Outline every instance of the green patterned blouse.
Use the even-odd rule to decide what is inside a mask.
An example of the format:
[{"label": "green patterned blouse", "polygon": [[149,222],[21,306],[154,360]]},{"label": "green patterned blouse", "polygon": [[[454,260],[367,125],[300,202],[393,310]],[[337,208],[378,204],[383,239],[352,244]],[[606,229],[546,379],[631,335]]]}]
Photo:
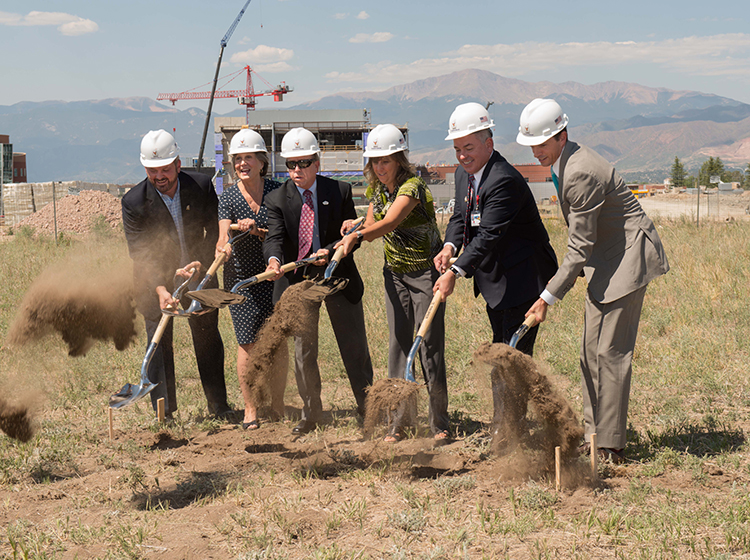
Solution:
[{"label": "green patterned blouse", "polygon": [[373,216],[376,221],[382,220],[398,196],[409,196],[420,201],[394,231],[383,235],[386,267],[393,272],[402,273],[421,271],[433,266],[433,258],[442,248],[442,242],[436,221],[432,193],[422,179],[416,176],[409,179],[391,195],[383,184],[378,181],[367,187],[366,196],[373,206]]}]

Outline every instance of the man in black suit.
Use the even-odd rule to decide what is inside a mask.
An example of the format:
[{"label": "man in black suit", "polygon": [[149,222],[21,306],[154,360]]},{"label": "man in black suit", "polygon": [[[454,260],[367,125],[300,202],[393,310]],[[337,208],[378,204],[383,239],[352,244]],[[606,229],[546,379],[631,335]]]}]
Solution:
[{"label": "man in black suit", "polygon": [[[519,172],[495,150],[491,130],[494,125],[485,107],[477,103],[467,103],[457,107],[450,119],[447,140],[452,140],[459,165],[455,175],[455,209],[447,227],[444,248],[434,259],[435,265],[442,274],[434,286],[435,291],[440,290],[443,302],[453,291],[457,277],[473,277],[475,296],[481,293],[486,302],[486,307],[493,333],[493,342],[509,343],[512,336],[524,321],[526,312],[557,269],[556,256],[528,185]],[[516,430],[526,412],[525,403],[505,415],[504,410],[515,403],[513,396],[507,395],[508,387],[493,375],[494,429],[497,434],[504,418],[511,416]],[[516,345],[519,351],[532,355],[538,327],[534,326]],[[449,261],[462,247],[463,251],[452,267]]]},{"label": "man in black suit", "polygon": [[[491,129],[494,125],[486,109],[478,103],[467,103],[457,107],[450,119],[448,139],[453,141],[459,165],[455,175],[455,209],[447,227],[444,248],[434,259],[436,267],[444,274],[436,281],[435,290],[440,289],[444,299],[452,293],[457,276],[473,277],[475,293],[484,296],[493,333],[493,342],[507,343],[524,320],[526,312],[538,297],[537,290],[544,288],[557,269],[557,261],[529,186],[517,170],[494,149]],[[531,356],[538,329],[534,326],[519,342],[517,349]],[[448,262],[463,246],[463,252],[452,267]]]},{"label": "man in black suit", "polygon": [[[296,128],[289,131],[282,140],[282,153],[291,177],[283,186],[269,194],[265,201],[268,214],[268,232],[264,244],[264,255],[268,263],[267,271],[275,271],[274,299],[278,300],[285,288],[308,277],[322,275],[327,257],[340,237],[340,231],[344,220],[357,218],[350,185],[317,174],[320,167],[318,143],[313,134],[304,128]],[[363,417],[366,388],[372,384],[373,372],[366,336],[362,300],[364,285],[351,254],[340,261],[334,275],[349,279],[346,289],[325,298],[326,307],[356,402],[358,413]],[[304,336],[295,338],[295,370],[298,389],[303,402],[302,419],[293,430],[293,434],[303,434],[314,430],[321,419],[322,410],[320,374],[317,361],[319,302],[314,308],[314,327]],[[322,258],[312,266],[281,276],[280,265],[312,255],[318,255]]]},{"label": "man in black suit", "polygon": [[[205,175],[185,173],[180,170],[179,149],[171,134],[162,129],[145,134],[141,144],[141,162],[145,167],[147,178],[128,191],[122,198],[123,224],[130,254],[134,264],[134,285],[137,309],[144,315],[148,340],[152,339],[162,315],[161,308],[177,308],[179,302],[172,299],[175,275],[187,277],[191,268],[197,268],[197,277],[205,271],[214,259],[214,251],[218,237],[218,199],[210,179]],[[188,318],[200,377],[211,415],[222,417],[230,413],[224,376],[224,347],[218,328],[218,309],[208,313]],[[177,409],[171,320],[152,358],[148,371],[149,380],[159,385],[150,393],[154,409],[159,398],[165,398],[165,414],[169,419]],[[214,277],[212,287],[219,287]]]}]

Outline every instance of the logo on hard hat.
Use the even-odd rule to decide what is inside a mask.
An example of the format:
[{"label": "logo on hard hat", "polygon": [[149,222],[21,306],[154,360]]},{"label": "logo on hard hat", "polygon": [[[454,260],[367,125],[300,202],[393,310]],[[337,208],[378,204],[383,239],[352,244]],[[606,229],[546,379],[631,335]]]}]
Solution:
[{"label": "logo on hard hat", "polygon": [[562,115],[561,115],[557,117],[554,122],[556,123],[554,124],[558,124],[560,123],[562,119]]},{"label": "logo on hard hat", "polygon": [[295,142],[295,149],[299,149],[300,147],[300,141],[298,140],[296,141]]},{"label": "logo on hard hat", "polygon": [[377,140],[373,140],[373,146],[376,147],[377,147],[378,142]]},{"label": "logo on hard hat", "polygon": [[527,123],[524,127],[526,135],[527,134],[529,133],[529,126]]},{"label": "logo on hard hat", "polygon": [[456,130],[456,122],[454,121],[450,123],[451,130]]},{"label": "logo on hard hat", "polygon": [[479,121],[480,119],[480,123],[484,123],[488,122],[488,117],[483,115],[481,115]]},{"label": "logo on hard hat", "polygon": [[241,139],[240,142],[240,146],[244,146],[245,144],[244,139]]},{"label": "logo on hard hat", "polygon": [[154,158],[158,157],[157,156],[157,149],[154,149],[152,153]]}]

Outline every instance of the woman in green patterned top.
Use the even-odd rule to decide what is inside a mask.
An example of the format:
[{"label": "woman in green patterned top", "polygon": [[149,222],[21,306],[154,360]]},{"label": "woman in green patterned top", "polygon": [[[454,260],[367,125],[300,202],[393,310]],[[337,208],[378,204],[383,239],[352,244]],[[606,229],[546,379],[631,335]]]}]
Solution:
[{"label": "woman in green patterned top", "polygon": [[[407,159],[407,148],[403,135],[395,126],[389,124],[376,126],[369,134],[364,155],[369,158],[363,173],[368,183],[366,195],[370,202],[364,227],[354,235],[344,236],[343,242],[345,254],[349,254],[357,243],[383,237],[385,262],[383,271],[385,284],[387,317],[390,331],[388,369],[390,378],[404,378],[407,359],[415,334],[415,327],[420,325],[433,297],[432,286],[440,275],[433,265],[433,258],[443,247],[436,221],[432,193]],[[448,397],[444,353],[444,306],[440,305],[420,348],[419,356],[429,395],[429,424],[435,439],[445,439],[449,437]],[[402,427],[396,422],[384,440],[391,443],[402,438]],[[342,233],[351,225],[349,220],[343,224]]]}]

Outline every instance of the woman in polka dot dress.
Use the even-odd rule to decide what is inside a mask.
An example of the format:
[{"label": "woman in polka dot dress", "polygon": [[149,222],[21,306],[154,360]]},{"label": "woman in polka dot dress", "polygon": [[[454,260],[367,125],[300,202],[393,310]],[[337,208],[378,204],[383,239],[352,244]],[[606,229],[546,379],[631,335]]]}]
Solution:
[{"label": "woman in polka dot dress", "polygon": [[[241,231],[251,230],[253,235],[239,242],[227,251],[229,255],[224,267],[224,288],[230,290],[237,281],[255,276],[266,269],[261,248],[267,222],[266,208],[262,205],[265,196],[280,185],[266,177],[269,161],[264,140],[257,132],[243,127],[232,139],[229,151],[238,181],[222,193],[219,202],[219,237],[217,245],[217,255],[228,242],[230,225],[236,223]],[[260,282],[241,291],[248,298],[241,304],[229,306],[238,343],[237,368],[240,386],[245,403],[243,429],[255,429],[259,427],[257,404],[251,401],[249,387],[253,380],[247,378],[253,347],[258,332],[273,310],[273,282]],[[288,364],[287,348],[283,344],[274,360],[275,369],[271,391],[273,414],[278,417],[284,417],[284,394]]]}]

